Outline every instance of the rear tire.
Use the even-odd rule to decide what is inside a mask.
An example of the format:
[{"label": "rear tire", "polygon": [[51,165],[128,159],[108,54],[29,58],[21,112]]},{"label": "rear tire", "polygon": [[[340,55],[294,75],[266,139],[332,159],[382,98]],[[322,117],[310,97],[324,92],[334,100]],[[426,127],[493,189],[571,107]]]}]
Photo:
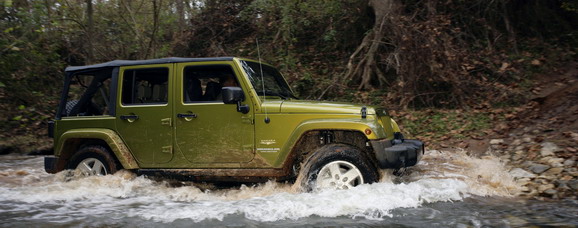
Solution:
[{"label": "rear tire", "polygon": [[115,173],[119,169],[117,163],[115,159],[110,153],[107,148],[99,145],[91,145],[89,146],[83,147],[76,153],[72,157],[68,166],[68,169],[74,169],[78,170],[85,176],[102,176]]},{"label": "rear tire", "polygon": [[378,180],[378,175],[375,169],[364,155],[357,149],[348,145],[338,144],[331,144],[323,147],[317,150],[307,161],[304,166],[303,174],[307,175],[302,187],[307,191],[323,189],[349,189],[358,186],[362,184],[373,183]]}]

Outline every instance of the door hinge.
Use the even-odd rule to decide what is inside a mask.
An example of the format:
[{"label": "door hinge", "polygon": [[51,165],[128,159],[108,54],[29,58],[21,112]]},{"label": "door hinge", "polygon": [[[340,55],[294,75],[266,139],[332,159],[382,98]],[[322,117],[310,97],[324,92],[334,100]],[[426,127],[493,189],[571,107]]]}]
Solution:
[{"label": "door hinge", "polygon": [[165,119],[161,119],[161,125],[173,126],[172,125],[172,123],[171,118],[163,118]]},{"label": "door hinge", "polygon": [[242,117],[241,115],[242,123],[250,124],[252,125],[254,124],[254,120],[252,116],[253,115],[243,115]]},{"label": "door hinge", "polygon": [[166,146],[162,147],[162,153],[166,153],[170,154],[174,153],[172,151],[172,146]]}]

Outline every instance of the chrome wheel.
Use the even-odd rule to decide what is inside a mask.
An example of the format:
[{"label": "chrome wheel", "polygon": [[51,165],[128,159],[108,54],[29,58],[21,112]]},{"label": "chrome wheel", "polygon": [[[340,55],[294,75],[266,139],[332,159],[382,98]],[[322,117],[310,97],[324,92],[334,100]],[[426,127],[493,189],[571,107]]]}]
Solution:
[{"label": "chrome wheel", "polygon": [[93,158],[86,158],[79,163],[76,168],[78,170],[84,175],[87,176],[100,176],[107,175],[107,171],[105,166],[99,159]]},{"label": "chrome wheel", "polygon": [[364,183],[363,176],[361,172],[356,166],[351,163],[346,161],[338,160],[339,161],[334,161],[327,164],[322,167],[319,172],[316,181],[316,185],[315,185],[317,189],[349,189]]}]

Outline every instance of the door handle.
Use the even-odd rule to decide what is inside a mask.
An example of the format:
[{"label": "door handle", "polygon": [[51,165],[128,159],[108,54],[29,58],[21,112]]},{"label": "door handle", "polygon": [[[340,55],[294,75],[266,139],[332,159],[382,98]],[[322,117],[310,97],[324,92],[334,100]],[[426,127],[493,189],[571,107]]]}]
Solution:
[{"label": "door handle", "polygon": [[186,121],[192,121],[193,118],[197,118],[197,115],[193,113],[181,113],[177,114],[178,119],[179,118],[183,118]]},{"label": "door handle", "polygon": [[197,115],[193,113],[189,113],[183,114],[184,113],[180,113],[176,115],[178,116],[176,117],[181,118],[196,118],[197,116]]},{"label": "door handle", "polygon": [[132,123],[133,122],[139,119],[139,116],[137,115],[121,115],[120,118],[122,120],[127,120],[127,121]]}]

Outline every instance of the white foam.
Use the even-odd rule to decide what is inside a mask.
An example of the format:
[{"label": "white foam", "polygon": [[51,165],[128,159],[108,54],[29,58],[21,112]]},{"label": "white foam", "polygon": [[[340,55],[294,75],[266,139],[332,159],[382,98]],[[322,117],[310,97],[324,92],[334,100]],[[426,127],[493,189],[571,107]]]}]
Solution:
[{"label": "white foam", "polygon": [[179,219],[189,219],[197,222],[209,219],[223,220],[227,215],[241,215],[249,219],[259,221],[275,221],[289,219],[296,219],[313,216],[328,217],[337,217],[342,216],[355,218],[382,219],[390,216],[393,209],[419,207],[425,203],[459,201],[471,195],[491,195],[508,196],[514,194],[517,187],[500,161],[493,158],[472,158],[463,153],[444,153],[430,150],[424,157],[424,161],[411,170],[409,175],[401,179],[391,176],[390,172],[385,172],[380,183],[364,185],[348,190],[328,190],[310,193],[294,192],[289,184],[269,182],[252,187],[243,186],[239,188],[209,191],[190,185],[172,187],[165,182],[160,182],[137,176],[129,172],[120,172],[116,174],[102,177],[72,178],[65,172],[54,175],[50,175],[40,171],[41,160],[17,171],[12,167],[0,170],[0,200],[9,211],[32,210],[39,211],[33,217],[62,221],[90,216],[116,214],[114,215],[142,218],[160,222],[172,222]]},{"label": "white foam", "polygon": [[[191,219],[195,221],[201,221],[207,219],[215,219],[222,220],[226,215],[241,214],[250,219],[260,221],[275,221],[287,219],[297,219],[310,216],[331,217],[345,216],[354,217],[361,217],[369,219],[381,219],[390,215],[391,210],[397,208],[417,207],[424,203],[461,200],[467,193],[467,186],[463,181],[449,179],[437,180],[421,180],[407,184],[379,183],[361,186],[346,191],[330,190],[312,193],[298,193],[280,192],[272,195],[252,197],[239,200],[230,200],[226,198],[216,198],[209,200],[194,200],[190,202],[174,202],[166,205],[163,201],[151,202],[146,206],[130,209],[128,216],[138,216],[160,222],[171,222],[178,219]],[[272,186],[277,183],[267,183]]]}]

